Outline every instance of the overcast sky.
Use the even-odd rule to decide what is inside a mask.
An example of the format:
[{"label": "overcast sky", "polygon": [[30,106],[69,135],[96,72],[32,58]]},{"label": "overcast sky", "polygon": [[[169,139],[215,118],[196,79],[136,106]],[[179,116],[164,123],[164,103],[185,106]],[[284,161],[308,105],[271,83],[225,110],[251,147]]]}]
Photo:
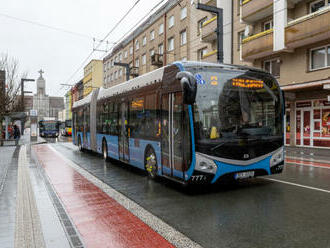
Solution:
[{"label": "overcast sky", "polygon": [[[54,1],[48,0],[6,0],[1,1],[0,16],[0,54],[5,53],[19,60],[21,70],[28,72],[29,78],[38,79],[38,72],[41,68],[45,71],[44,76],[46,80],[46,93],[50,95],[59,96],[63,96],[65,92],[68,88],[63,89],[60,83],[66,83],[73,84],[83,77],[83,71],[81,70],[75,75],[71,81],[67,81],[87,56],[93,50],[93,42],[92,38],[79,36],[68,33],[58,31],[10,18],[12,17],[59,28],[101,39],[105,36],[134,4],[138,0],[122,0],[118,1],[102,0],[58,0]],[[125,33],[139,20],[151,10],[160,0],[141,0],[130,14],[126,17],[122,23],[107,39],[110,43],[116,41]],[[26,89],[35,91],[34,83],[26,83]],[[104,53],[96,52],[92,58],[103,58]]]}]

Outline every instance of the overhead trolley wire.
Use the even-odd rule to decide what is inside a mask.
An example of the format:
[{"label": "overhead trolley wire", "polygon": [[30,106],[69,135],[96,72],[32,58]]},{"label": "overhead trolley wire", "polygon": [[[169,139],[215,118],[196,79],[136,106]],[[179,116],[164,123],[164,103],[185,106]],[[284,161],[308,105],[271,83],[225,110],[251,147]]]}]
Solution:
[{"label": "overhead trolley wire", "polygon": [[136,6],[141,0],[137,0],[134,4],[124,15],[115,25],[105,36],[103,39],[101,39],[97,46],[93,49],[83,61],[80,65],[70,77],[65,82],[65,84],[68,84],[72,78],[76,75],[76,73],[80,71],[85,64],[92,55],[101,45],[107,38],[121,23],[128,15]]}]

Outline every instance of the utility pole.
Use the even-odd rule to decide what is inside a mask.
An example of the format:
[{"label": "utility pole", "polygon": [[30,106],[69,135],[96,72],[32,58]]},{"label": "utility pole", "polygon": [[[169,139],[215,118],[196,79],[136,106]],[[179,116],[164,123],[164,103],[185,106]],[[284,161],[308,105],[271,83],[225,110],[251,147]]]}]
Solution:
[{"label": "utility pole", "polygon": [[216,31],[217,35],[217,59],[218,63],[223,63],[223,9],[208,5],[199,3],[198,2],[196,8],[201,10],[204,11],[213,13],[217,15],[217,27]]},{"label": "utility pole", "polygon": [[125,63],[114,62],[114,65],[117,66],[121,66],[126,68],[126,81],[129,81],[130,79],[130,69],[129,64]]}]

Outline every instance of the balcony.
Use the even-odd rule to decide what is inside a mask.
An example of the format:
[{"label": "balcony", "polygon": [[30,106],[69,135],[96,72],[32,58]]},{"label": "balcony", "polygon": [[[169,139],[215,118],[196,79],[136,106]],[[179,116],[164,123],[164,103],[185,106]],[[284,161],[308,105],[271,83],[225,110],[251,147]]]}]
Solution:
[{"label": "balcony", "polygon": [[243,21],[249,24],[251,24],[255,22],[273,14],[273,0],[244,0],[242,4],[241,11],[241,17]]},{"label": "balcony", "polygon": [[330,7],[326,7],[326,8],[310,14],[289,22],[285,30],[285,36],[286,48],[292,49],[306,45],[315,43],[319,41],[330,39],[330,26],[329,22],[330,18]]},{"label": "balcony", "polygon": [[208,62],[217,63],[217,50],[213,50],[215,51],[212,51],[204,55],[203,54],[202,61],[204,62]]},{"label": "balcony", "polygon": [[204,22],[201,29],[201,40],[204,42],[212,42],[216,40],[217,38],[216,32],[217,26],[217,18],[216,16]]},{"label": "balcony", "polygon": [[245,38],[242,42],[242,56],[243,60],[252,60],[264,57],[269,55],[273,53],[273,29],[268,30],[249,37]]}]

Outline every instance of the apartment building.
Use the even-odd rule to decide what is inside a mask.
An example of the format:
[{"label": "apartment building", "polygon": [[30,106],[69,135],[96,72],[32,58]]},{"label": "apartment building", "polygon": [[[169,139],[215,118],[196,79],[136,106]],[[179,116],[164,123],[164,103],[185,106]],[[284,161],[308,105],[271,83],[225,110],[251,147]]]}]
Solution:
[{"label": "apartment building", "polygon": [[246,25],[243,34],[240,28],[233,34],[237,36],[237,41],[242,40],[240,55],[242,60],[251,62],[253,66],[260,67],[270,72],[278,79],[286,96],[286,144],[294,146],[319,147],[330,148],[330,45],[330,0],[243,0],[240,5],[240,21]]},{"label": "apartment building", "polygon": [[[216,62],[217,42],[215,31],[216,27],[216,17],[209,13],[196,9],[196,1],[184,0],[169,0],[143,23],[134,30],[125,40],[120,43],[103,59],[104,69],[104,87],[110,87],[126,80],[126,72],[124,67],[114,65],[115,62],[119,62],[129,64],[130,68],[130,77],[138,76],[178,60],[190,60],[209,61]],[[231,15],[232,7],[232,1],[221,1],[211,0],[207,1],[203,0],[201,3],[225,8],[224,17],[226,24],[225,28],[224,45],[225,51],[224,60],[227,64],[232,62],[232,37],[231,33],[232,23]]]},{"label": "apartment building", "polygon": [[103,83],[103,62],[102,60],[98,60],[92,59],[84,68],[83,88],[83,95],[84,97],[88,95],[93,89],[94,88],[98,88],[102,87]]}]

